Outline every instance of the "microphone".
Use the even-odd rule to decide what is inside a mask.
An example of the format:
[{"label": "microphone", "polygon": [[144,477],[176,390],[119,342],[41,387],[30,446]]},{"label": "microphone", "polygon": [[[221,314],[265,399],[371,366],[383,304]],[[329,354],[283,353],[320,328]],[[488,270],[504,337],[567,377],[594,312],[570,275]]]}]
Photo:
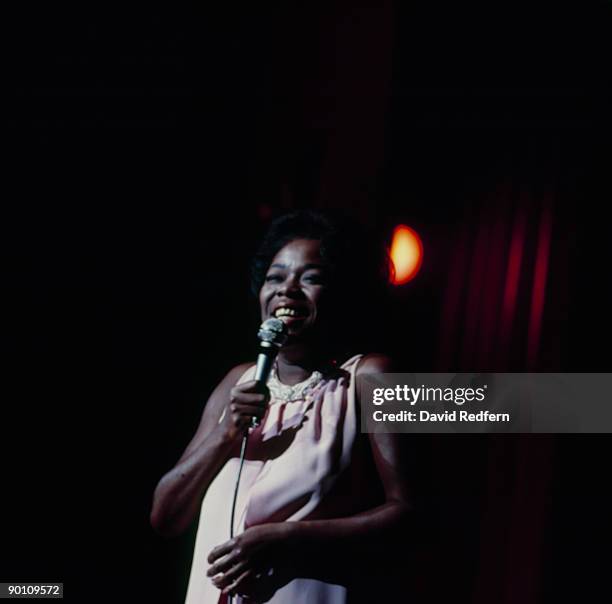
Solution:
[{"label": "microphone", "polygon": [[[274,361],[280,349],[287,339],[287,327],[282,320],[275,318],[269,318],[262,323],[258,332],[257,336],[260,342],[254,380],[265,385],[272,369]],[[259,423],[256,417],[252,417],[251,427],[256,427]]]}]

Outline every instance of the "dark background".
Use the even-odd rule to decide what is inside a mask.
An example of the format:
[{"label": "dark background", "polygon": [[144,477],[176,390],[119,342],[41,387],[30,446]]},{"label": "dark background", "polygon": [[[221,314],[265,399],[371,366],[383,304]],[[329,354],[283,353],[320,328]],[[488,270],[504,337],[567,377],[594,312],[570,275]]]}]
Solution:
[{"label": "dark background", "polygon": [[[609,264],[611,2],[389,2],[131,4],[112,2],[26,4],[3,19],[4,60],[2,260],[3,358],[1,437],[0,580],[63,580],[68,602],[181,602],[185,592],[195,531],[171,542],[156,536],[147,524],[151,495],[158,478],[173,465],[194,431],[206,396],[228,368],[253,356],[257,313],[247,290],[247,261],[272,214],[299,207],[341,208],[387,237],[396,223],[410,224],[423,236],[426,258],[419,277],[395,292],[386,316],[390,328],[385,347],[409,370],[610,371]],[[447,437],[436,442],[430,482],[432,541],[423,551],[420,585],[426,602],[531,602],[582,599],[605,577],[611,502],[607,492],[611,445],[608,435],[552,436]],[[514,302],[507,301],[512,240],[522,252]],[[542,317],[534,317],[534,289],[544,291]],[[538,258],[548,260],[538,278]]]}]

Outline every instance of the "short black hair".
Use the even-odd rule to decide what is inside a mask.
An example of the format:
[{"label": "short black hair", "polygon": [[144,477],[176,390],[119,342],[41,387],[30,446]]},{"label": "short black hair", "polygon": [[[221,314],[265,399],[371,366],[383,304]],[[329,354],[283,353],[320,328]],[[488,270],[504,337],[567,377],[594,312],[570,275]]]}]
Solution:
[{"label": "short black hair", "polygon": [[[337,329],[341,329],[340,323],[344,323],[347,330],[354,332],[356,324],[364,324],[368,318],[376,314],[386,298],[391,267],[387,250],[375,234],[350,216],[343,213],[305,209],[282,215],[271,223],[252,260],[250,273],[252,293],[257,297],[264,282],[266,274],[273,259],[284,246],[296,239],[312,239],[321,241],[320,253],[330,270],[330,282],[344,321],[339,322]],[[357,296],[352,296],[350,306],[344,301],[348,291],[359,289]],[[344,339],[350,339],[347,334],[343,334]]]}]

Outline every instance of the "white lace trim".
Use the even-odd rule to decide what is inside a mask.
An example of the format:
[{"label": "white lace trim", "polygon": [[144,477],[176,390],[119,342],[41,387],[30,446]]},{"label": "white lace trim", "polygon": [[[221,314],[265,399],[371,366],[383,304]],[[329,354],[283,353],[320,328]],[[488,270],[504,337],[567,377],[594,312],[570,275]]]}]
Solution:
[{"label": "white lace trim", "polygon": [[291,402],[301,400],[305,400],[308,395],[319,383],[323,379],[323,375],[320,371],[315,371],[305,380],[294,385],[285,385],[278,379],[276,363],[268,380],[267,385],[270,391],[272,399],[283,402]]}]

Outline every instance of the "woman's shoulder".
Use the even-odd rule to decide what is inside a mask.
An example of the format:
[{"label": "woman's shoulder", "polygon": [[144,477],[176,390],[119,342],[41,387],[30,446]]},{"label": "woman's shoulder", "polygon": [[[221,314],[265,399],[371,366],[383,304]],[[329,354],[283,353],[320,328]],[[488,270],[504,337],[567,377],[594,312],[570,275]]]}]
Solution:
[{"label": "woman's shoulder", "polygon": [[254,366],[254,363],[242,363],[231,368],[220,381],[215,388],[209,398],[207,403],[206,408],[217,408],[222,409],[225,407],[226,401],[232,388],[238,384],[249,369]]},{"label": "woman's shoulder", "polygon": [[216,386],[211,395],[207,406],[211,406],[210,403],[214,406],[214,401],[221,401],[218,403],[224,407],[229,391],[235,386],[236,386],[250,368],[255,364],[246,362],[235,366],[229,370]]},{"label": "woman's shoulder", "polygon": [[229,384],[233,387],[246,373],[249,370],[255,366],[255,362],[244,362],[246,363],[241,363],[231,368],[222,381]]},{"label": "woman's shoulder", "polygon": [[395,363],[392,358],[385,354],[381,353],[369,353],[361,356],[356,367],[356,375],[359,376],[380,373],[388,373],[397,372],[397,368]]}]

